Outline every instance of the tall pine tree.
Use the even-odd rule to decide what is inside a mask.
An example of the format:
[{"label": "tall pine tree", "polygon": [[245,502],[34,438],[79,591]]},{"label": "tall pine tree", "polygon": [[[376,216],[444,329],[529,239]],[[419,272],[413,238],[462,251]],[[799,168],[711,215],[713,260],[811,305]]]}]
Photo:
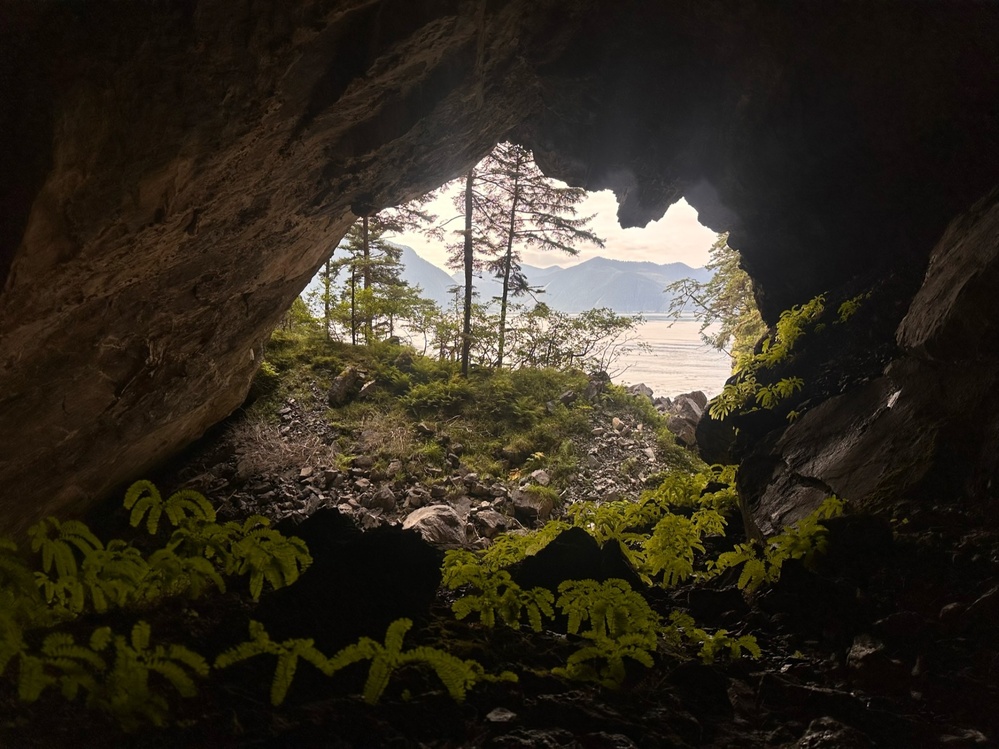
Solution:
[{"label": "tall pine tree", "polygon": [[592,244],[602,248],[604,242],[588,228],[592,217],[577,217],[577,207],[585,198],[586,192],[579,188],[559,187],[538,169],[529,150],[516,144],[501,143],[465,177],[465,189],[455,205],[464,210],[465,224],[461,246],[451,245],[451,262],[464,268],[466,281],[463,327],[462,369],[467,373],[467,347],[471,342],[471,278],[476,252],[479,260],[501,283],[498,344],[496,366],[503,366],[509,299],[531,290],[521,267],[521,251],[527,248],[544,251],[557,250],[570,255],[578,254],[577,244]]}]

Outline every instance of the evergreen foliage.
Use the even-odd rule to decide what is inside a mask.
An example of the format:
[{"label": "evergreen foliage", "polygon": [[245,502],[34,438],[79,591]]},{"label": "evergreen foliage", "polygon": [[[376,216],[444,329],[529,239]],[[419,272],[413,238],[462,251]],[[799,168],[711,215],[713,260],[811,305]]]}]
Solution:
[{"label": "evergreen foliage", "polygon": [[[767,331],[755,301],[752,279],[741,267],[739,253],[727,245],[728,233],[718,235],[710,251],[710,259],[705,268],[713,272],[710,281],[699,282],[687,277],[671,284],[664,290],[674,295],[669,312],[677,317],[693,307],[695,316],[701,321],[700,334],[705,343],[730,355],[735,363],[752,353],[755,344]],[[714,332],[707,333],[714,326]]]},{"label": "evergreen foliage", "polygon": [[171,525],[175,527],[182,525],[186,520],[193,519],[206,523],[214,522],[216,518],[214,509],[204,496],[192,490],[180,490],[172,495],[164,502],[158,490],[150,481],[140,480],[131,485],[127,491],[124,501],[124,508],[131,510],[130,523],[133,527],[137,527],[145,516],[147,532],[152,536],[157,533],[161,516],[165,513]]},{"label": "evergreen foliage", "polygon": [[[649,606],[646,600],[624,580],[612,579],[601,583],[592,580],[566,581],[559,586],[558,608],[568,617],[568,630],[570,634],[579,634],[589,642],[581,647],[568,658],[565,666],[553,669],[554,674],[575,680],[594,681],[610,688],[620,687],[626,675],[624,658],[630,658],[647,667],[652,667],[657,644],[659,617]],[[589,628],[579,632],[583,623],[589,623]]]},{"label": "evergreen foliage", "polygon": [[474,555],[467,552],[448,552],[453,555],[460,553],[468,555],[459,561],[457,556],[452,556],[449,564],[445,562],[445,586],[452,588],[468,585],[478,592],[469,593],[456,600],[451,607],[458,619],[463,619],[473,613],[478,613],[480,622],[488,628],[494,627],[497,619],[515,629],[520,627],[522,615],[525,611],[533,631],[542,631],[542,616],[550,618],[554,615],[553,608],[554,596],[546,588],[521,589],[506,570],[498,569],[490,570]]},{"label": "evergreen foliage", "polygon": [[679,652],[688,646],[697,647],[699,656],[705,664],[712,664],[724,653],[734,660],[739,659],[744,652],[754,659],[758,659],[763,655],[756,638],[751,635],[732,636],[724,628],[711,633],[697,626],[693,618],[688,614],[676,611],[670,614],[670,622],[662,631],[667,646]]},{"label": "evergreen foliage", "polygon": [[825,553],[827,546],[827,531],[821,520],[841,515],[846,503],[834,496],[828,498],[814,511],[797,523],[787,527],[780,533],[765,540],[762,544],[756,543],[737,544],[731,551],[720,554],[716,560],[710,562],[706,577],[716,575],[727,569],[743,565],[738,582],[738,588],[752,593],[764,584],[771,584],[778,581],[783,564],[790,559],[801,559],[807,568],[813,568],[819,556]]},{"label": "evergreen foliage", "polygon": [[422,665],[431,669],[436,673],[452,698],[459,702],[463,701],[469,689],[479,681],[517,681],[516,675],[510,672],[503,672],[498,675],[487,674],[479,663],[471,660],[463,660],[439,649],[423,646],[406,651],[402,649],[403,641],[413,622],[408,619],[399,619],[390,624],[383,644],[366,637],[340,651],[329,660],[328,669],[333,672],[359,661],[367,660],[371,661],[362,696],[367,704],[375,704],[379,702],[394,672],[407,665]]},{"label": "evergreen foliage", "polygon": [[[578,254],[577,244],[588,243],[603,247],[603,241],[587,228],[592,217],[577,217],[577,206],[585,197],[585,191],[578,188],[558,187],[538,169],[529,150],[517,144],[505,142],[497,145],[489,155],[465,176],[465,191],[454,201],[466,220],[461,241],[450,246],[452,266],[465,270],[467,288],[473,265],[483,265],[501,281],[496,366],[502,366],[505,360],[509,298],[532,292],[521,269],[521,251],[525,248],[560,251],[570,255]],[[464,306],[462,335],[466,341],[471,341],[470,318],[471,292],[466,289]]]},{"label": "evergreen foliage", "polygon": [[119,538],[102,543],[83,522],[46,518],[28,530],[32,551],[40,556],[39,569],[32,571],[12,541],[0,538],[0,676],[15,662],[18,666],[18,694],[24,701],[34,701],[49,687],[57,686],[67,699],[74,699],[81,690],[86,691],[88,706],[111,713],[129,730],[148,720],[160,726],[166,720],[169,704],[159,685],[168,685],[183,698],[196,694],[193,676],[207,676],[208,666],[201,656],[177,644],[151,645],[149,624],[140,620],[128,636],[114,635],[108,626],[97,627],[87,646],[78,644],[70,633],[52,630],[36,648],[26,634],[38,630],[45,631],[89,612],[101,615],[119,607],[148,608],[172,596],[198,597],[210,589],[226,590],[222,575],[248,575],[252,596],[257,597],[266,581],[276,588],[292,583],[311,560],[303,542],[272,530],[267,519],[255,516],[242,523],[216,524],[214,510],[201,494],[187,490],[173,494],[164,502],[155,486],[145,480],[130,487],[125,500],[132,524],[157,534],[163,515],[174,528],[164,545],[144,556],[138,548]]},{"label": "evergreen foliage", "polygon": [[275,706],[282,704],[293,681],[299,660],[305,660],[328,676],[332,674],[329,661],[320,651],[315,648],[313,639],[290,639],[278,644],[271,639],[263,625],[255,621],[250,621],[249,626],[250,639],[224,652],[217,657],[214,664],[214,668],[227,668],[238,662],[263,654],[273,655],[278,657],[270,693],[271,704]]},{"label": "evergreen foliage", "polygon": [[800,378],[792,376],[779,379],[767,385],[757,381],[766,371],[788,360],[796,343],[809,328],[815,328],[825,309],[825,295],[818,295],[807,302],[782,312],[773,334],[763,339],[759,346],[759,353],[746,354],[736,361],[734,381],[727,383],[721,394],[711,401],[708,411],[712,418],[721,419],[738,410],[746,409],[750,402],[755,401],[758,407],[771,409],[801,389],[805,383]]}]

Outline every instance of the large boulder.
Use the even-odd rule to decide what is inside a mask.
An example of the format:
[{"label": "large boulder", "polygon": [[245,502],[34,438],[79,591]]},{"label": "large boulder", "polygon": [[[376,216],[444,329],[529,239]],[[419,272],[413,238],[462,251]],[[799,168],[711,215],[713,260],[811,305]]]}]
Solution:
[{"label": "large boulder", "polygon": [[[381,634],[392,621],[401,617],[421,619],[427,615],[440,583],[441,552],[429,545],[417,534],[390,527],[361,532],[349,518],[331,509],[322,509],[299,523],[284,521],[277,527],[284,533],[302,538],[308,546],[314,561],[295,584],[264,596],[252,617],[266,624],[269,633],[278,640],[296,637],[314,638],[321,650],[332,652],[359,637]],[[245,632],[232,632],[233,636],[245,638]]]},{"label": "large boulder", "polygon": [[337,375],[330,388],[328,395],[328,401],[331,406],[336,407],[345,405],[359,395],[366,375],[356,367],[348,366]]},{"label": "large boulder", "polygon": [[416,531],[427,541],[436,545],[448,547],[457,547],[462,546],[468,542],[468,530],[465,522],[455,509],[448,505],[438,504],[420,508],[411,513],[403,523],[403,529]]},{"label": "large boulder", "polygon": [[666,407],[664,414],[667,419],[667,427],[677,438],[680,443],[688,447],[694,447],[697,443],[697,427],[704,414],[707,403],[707,397],[701,390],[676,396]]}]

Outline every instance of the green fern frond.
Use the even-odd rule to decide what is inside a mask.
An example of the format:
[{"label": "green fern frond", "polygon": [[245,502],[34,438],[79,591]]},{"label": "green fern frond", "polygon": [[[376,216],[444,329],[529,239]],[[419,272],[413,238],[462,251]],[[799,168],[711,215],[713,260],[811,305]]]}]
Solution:
[{"label": "green fern frond", "polygon": [[161,494],[155,485],[147,480],[140,480],[132,484],[126,492],[123,504],[126,510],[131,510],[130,519],[130,526],[137,527],[145,517],[147,532],[151,535],[155,535],[158,529],[159,520],[163,510],[163,502]]},{"label": "green fern frond", "polygon": [[681,515],[667,515],[659,521],[644,545],[646,556],[646,568],[651,576],[663,575],[663,585],[673,587],[693,576],[695,552],[704,552],[701,535],[694,521]]},{"label": "green fern frond", "polygon": [[705,664],[714,663],[720,655],[725,654],[734,660],[742,657],[744,650],[751,658],[758,659],[763,655],[755,637],[751,635],[732,636],[724,628],[711,633],[697,626],[694,620],[689,614],[677,611],[671,614],[670,623],[664,628],[663,635],[667,644],[675,650],[679,650],[688,645],[697,648],[699,656]]},{"label": "green fern frond", "polygon": [[203,523],[214,523],[216,519],[216,512],[205,496],[195,490],[185,489],[176,492],[169,497],[164,504],[164,510],[171,524],[176,527],[189,520],[193,520]]},{"label": "green fern frond", "polygon": [[228,650],[218,656],[214,664],[216,668],[225,668],[246,659],[265,654],[277,656],[277,662],[270,692],[271,703],[275,706],[282,704],[293,681],[299,659],[306,660],[328,676],[338,669],[331,667],[331,661],[314,647],[314,639],[290,639],[280,643],[271,640],[263,625],[255,621],[251,621],[249,627],[251,639]]},{"label": "green fern frond", "polygon": [[9,663],[16,657],[23,653],[25,649],[25,643],[23,637],[23,631],[10,611],[0,610],[0,677],[4,674]]},{"label": "green fern frond", "polygon": [[42,554],[42,571],[49,572],[54,567],[58,577],[76,576],[78,569],[75,549],[85,556],[96,550],[103,549],[102,545],[85,524],[79,521],[62,521],[49,517],[30,527],[27,533],[31,539],[31,550]]},{"label": "green fern frond", "polygon": [[151,646],[151,627],[146,621],[139,621],[134,626],[128,638],[120,635],[112,636],[104,627],[94,632],[91,642],[92,648],[99,653],[113,643],[115,653],[114,664],[102,687],[90,696],[89,703],[114,715],[126,730],[133,730],[146,719],[156,725],[164,725],[168,714],[169,704],[165,697],[150,687],[150,675],[157,674],[181,696],[190,698],[197,692],[192,676],[207,677],[209,667],[203,657],[183,646],[172,644]]},{"label": "green fern frond", "polygon": [[516,681],[516,676],[508,671],[495,676],[487,675],[481,665],[474,661],[464,661],[439,649],[423,646],[406,651],[402,650],[404,638],[414,623],[410,620],[403,618],[394,621],[389,625],[383,645],[363,636],[358,642],[344,648],[329,660],[330,673],[357,661],[370,659],[371,663],[362,693],[365,702],[373,705],[379,702],[395,671],[404,665],[423,665],[433,669],[453,699],[463,701],[469,688],[479,681]]},{"label": "green fern frond", "polygon": [[293,584],[312,562],[305,542],[295,537],[287,537],[259,522],[262,519],[266,525],[270,523],[262,518],[251,518],[244,526],[244,530],[250,529],[245,536],[233,544],[232,553],[237,562],[237,573],[248,574],[251,597],[255,600],[259,599],[265,580],[275,589]]},{"label": "green fern frond", "polygon": [[21,653],[19,663],[18,696],[20,700],[29,703],[37,700],[46,688],[57,684],[57,679],[46,673],[42,659],[25,653]]}]

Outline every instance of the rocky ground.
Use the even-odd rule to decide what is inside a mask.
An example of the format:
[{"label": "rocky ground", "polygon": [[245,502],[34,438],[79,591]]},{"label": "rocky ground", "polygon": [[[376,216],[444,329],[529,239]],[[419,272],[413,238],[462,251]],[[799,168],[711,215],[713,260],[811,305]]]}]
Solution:
[{"label": "rocky ground", "polygon": [[[244,637],[247,618],[263,621],[274,638],[311,636],[325,653],[366,634],[376,637],[400,615],[416,620],[411,645],[431,644],[480,661],[491,672],[508,669],[519,673],[519,683],[479,685],[458,705],[422,673],[404,673],[376,707],[358,699],[363,672],[333,682],[303,668],[284,706],[271,708],[266,693],[274,665],[254,664],[212,680],[196,701],[185,701],[173,726],[123,735],[110,721],[53,698],[25,707],[2,693],[0,703],[10,708],[0,730],[0,744],[17,747],[96,746],[174,747],[578,747],[587,749],[647,747],[756,747],[798,749],[993,746],[999,734],[999,647],[994,634],[999,608],[999,531],[991,518],[972,528],[961,508],[931,504],[893,519],[855,515],[829,521],[829,552],[815,573],[790,563],[777,584],[749,600],[724,576],[708,584],[646,593],[659,614],[688,610],[704,627],[757,636],[764,657],[706,664],[661,651],[655,669],[634,668],[619,691],[559,680],[547,673],[577,646],[562,630],[529,635],[501,627],[487,632],[453,618],[438,584],[442,549],[483,547],[500,531],[535,527],[576,500],[636,497],[654,475],[669,468],[652,430],[626,416],[594,407],[590,433],[575,445],[580,464],[556,497],[531,487],[552,487],[552,476],[540,468],[500,477],[477,474],[464,465],[462,444],[444,439],[449,468],[436,470],[375,460],[370,440],[395,434],[384,425],[349,427],[330,423],[323,409],[288,399],[278,408],[278,422],[249,443],[238,419],[209,437],[156,478],[163,487],[190,486],[214,499],[225,517],[263,512],[306,540],[316,561],[299,583],[266,597],[254,609],[232,594],[160,613],[156,626],[205,652],[217,652]],[[617,577],[623,563],[581,534],[559,539],[534,557],[531,574],[551,581],[577,575]],[[272,446],[271,463],[246,446]],[[436,427],[424,422],[413,427],[433,437]],[[740,538],[741,528],[731,527],[729,541]]]},{"label": "rocky ground", "polygon": [[[436,438],[447,453],[450,470],[404,464],[399,460],[379,464],[373,453],[389,438],[384,429],[349,428],[351,447],[337,450],[322,447],[334,443],[345,431],[330,424],[323,406],[305,407],[292,396],[278,409],[279,425],[265,438],[246,439],[246,425],[238,423],[185,458],[185,465],[163,481],[204,492],[218,503],[221,514],[239,518],[255,512],[276,519],[308,517],[320,508],[335,508],[365,529],[399,525],[419,531],[428,541],[446,547],[481,548],[500,532],[534,527],[562,513],[571,502],[633,498],[649,486],[649,479],[671,468],[658,446],[655,432],[636,417],[599,408],[592,411],[590,435],[574,441],[579,462],[555,498],[552,491],[539,498],[530,488],[551,486],[552,478],[544,469],[520,471],[511,476],[479,475],[462,462],[463,446],[424,421],[413,428],[420,438]],[[693,429],[707,399],[701,392],[676,397],[654,399],[680,436],[692,439]],[[259,452],[268,450],[289,455],[281,465],[260,460]],[[653,399],[651,391],[642,385],[631,388],[635,396]],[[324,404],[324,394],[317,393],[312,403]]]}]

